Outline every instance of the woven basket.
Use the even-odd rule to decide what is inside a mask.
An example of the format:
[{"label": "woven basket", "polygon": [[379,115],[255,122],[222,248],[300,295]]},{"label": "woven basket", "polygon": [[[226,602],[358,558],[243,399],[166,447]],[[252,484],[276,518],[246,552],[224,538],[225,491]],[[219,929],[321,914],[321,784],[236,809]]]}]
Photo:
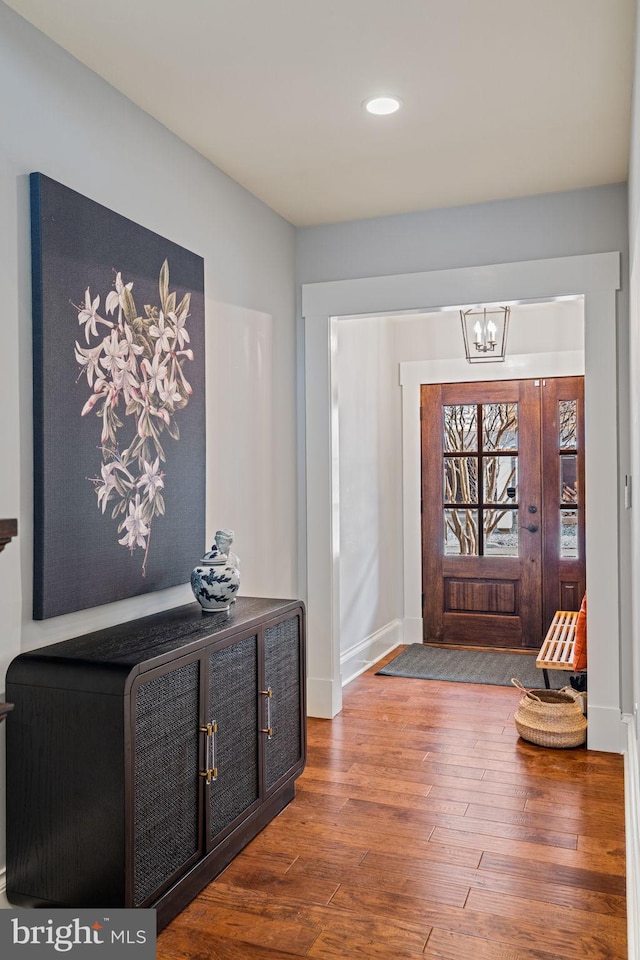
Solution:
[{"label": "woven basket", "polygon": [[515,677],[511,682],[524,692],[514,717],[516,729],[521,737],[530,742],[544,747],[563,748],[575,747],[584,744],[586,737],[587,720],[583,714],[578,696],[570,687],[559,691],[545,689],[527,690]]}]

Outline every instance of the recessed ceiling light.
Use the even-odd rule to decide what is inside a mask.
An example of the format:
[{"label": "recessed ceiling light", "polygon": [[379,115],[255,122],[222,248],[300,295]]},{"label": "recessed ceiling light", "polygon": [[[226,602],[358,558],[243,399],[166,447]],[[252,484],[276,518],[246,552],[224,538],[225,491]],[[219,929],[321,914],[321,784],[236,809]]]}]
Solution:
[{"label": "recessed ceiling light", "polygon": [[377,115],[387,115],[396,112],[400,107],[402,102],[398,97],[392,96],[385,96],[381,97],[374,97],[364,101],[363,106],[369,113]]}]

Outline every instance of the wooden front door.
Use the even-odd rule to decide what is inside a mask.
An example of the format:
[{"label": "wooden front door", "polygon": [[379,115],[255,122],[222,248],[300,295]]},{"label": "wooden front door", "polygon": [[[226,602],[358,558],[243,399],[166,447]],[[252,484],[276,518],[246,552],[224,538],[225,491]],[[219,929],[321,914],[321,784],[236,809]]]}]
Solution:
[{"label": "wooden front door", "polygon": [[556,609],[578,609],[584,590],[584,468],[583,377],[548,380],[505,381],[489,383],[423,385],[421,396],[422,462],[423,616],[424,640],[498,647],[538,647]]}]

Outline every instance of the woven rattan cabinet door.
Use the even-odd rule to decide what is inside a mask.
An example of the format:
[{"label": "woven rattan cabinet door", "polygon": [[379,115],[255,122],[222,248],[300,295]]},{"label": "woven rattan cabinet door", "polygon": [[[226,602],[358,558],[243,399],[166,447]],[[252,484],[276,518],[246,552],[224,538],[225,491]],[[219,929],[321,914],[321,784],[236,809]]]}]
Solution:
[{"label": "woven rattan cabinet door", "polygon": [[134,789],[133,906],[140,906],[184,872],[201,854],[199,750],[200,659],[194,659],[157,671],[137,686],[133,708],[135,752],[134,769]]},{"label": "woven rattan cabinet door", "polygon": [[211,757],[216,777],[206,784],[208,816],[208,848],[214,846],[259,800],[258,661],[258,635],[254,634],[211,652],[209,656],[209,670],[207,720],[213,727]]},{"label": "woven rattan cabinet door", "polygon": [[265,783],[267,792],[271,790],[297,767],[304,762],[301,717],[302,691],[301,660],[301,616],[297,614],[264,628],[264,691],[271,691],[271,696],[263,696],[263,726],[271,732],[265,736]]}]

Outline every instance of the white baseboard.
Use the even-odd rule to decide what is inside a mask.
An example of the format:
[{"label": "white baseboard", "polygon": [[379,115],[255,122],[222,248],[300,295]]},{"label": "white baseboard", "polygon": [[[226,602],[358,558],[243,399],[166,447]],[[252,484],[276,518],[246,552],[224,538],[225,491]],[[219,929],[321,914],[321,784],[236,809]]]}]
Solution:
[{"label": "white baseboard", "polygon": [[625,816],[626,838],[626,875],[628,960],[640,960],[640,766],[639,747],[636,729],[635,718],[631,715],[623,715],[623,723],[626,728],[627,741],[624,753],[625,767]]},{"label": "white baseboard", "polygon": [[342,710],[342,685],[340,681],[334,681],[330,679],[307,677],[307,715],[315,718],[332,719]]},{"label": "white baseboard", "polygon": [[336,680],[307,677],[307,715],[316,718],[332,719],[342,710],[342,687],[369,668],[403,641],[403,620],[394,620],[366,638],[358,642],[342,653],[340,660],[340,676]]},{"label": "white baseboard", "polygon": [[341,670],[343,687],[365,671],[400,644],[405,642],[403,638],[403,621],[398,619],[389,623],[369,636],[360,641],[341,654]]},{"label": "white baseboard", "polygon": [[626,748],[626,731],[619,708],[602,707],[588,703],[587,713],[588,717],[587,744],[588,749],[607,752],[622,753]]},{"label": "white baseboard", "polygon": [[414,643],[423,643],[423,619],[419,618],[405,617],[403,620],[403,643],[408,645]]}]

